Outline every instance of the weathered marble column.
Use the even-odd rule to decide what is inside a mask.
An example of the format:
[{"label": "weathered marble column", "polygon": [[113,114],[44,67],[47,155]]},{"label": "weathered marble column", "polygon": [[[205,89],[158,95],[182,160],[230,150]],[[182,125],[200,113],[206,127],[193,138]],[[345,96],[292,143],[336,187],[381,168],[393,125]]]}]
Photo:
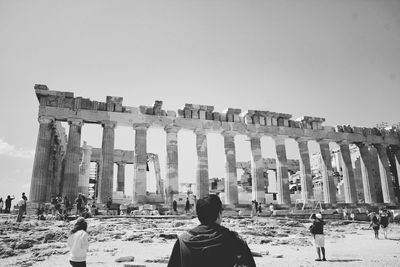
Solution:
[{"label": "weathered marble column", "polygon": [[78,193],[84,194],[87,198],[88,194],[89,182],[90,174],[90,170],[91,150],[92,146],[87,146],[86,142],[85,141],[82,147],[82,152],[83,154],[82,161],[79,167],[79,172],[78,189]]},{"label": "weathered marble column", "polygon": [[372,173],[374,184],[375,191],[377,196],[377,201],[378,203],[382,203],[384,202],[382,189],[380,167],[378,154],[377,150],[374,146],[370,146],[369,150],[370,154],[370,158]]},{"label": "weathered marble column", "polygon": [[179,184],[178,151],[178,139],[177,134],[180,129],[181,128],[173,125],[169,125],[164,128],[166,132],[166,148],[167,152],[166,173],[166,191],[167,195],[172,200],[174,194],[179,194]]},{"label": "weathered marble column", "polygon": [[296,140],[298,143],[300,158],[299,162],[300,164],[301,186],[301,192],[303,201],[307,201],[307,199],[312,199],[313,197],[312,177],[311,172],[310,159],[308,145],[308,140],[303,138],[297,138]]},{"label": "weathered marble column", "polygon": [[226,170],[225,181],[225,204],[239,204],[238,194],[237,179],[236,157],[235,142],[235,133],[231,131],[223,131],[222,134],[224,138],[225,156],[225,166]]},{"label": "weathered marble column", "polygon": [[134,165],[135,170],[133,195],[133,199],[135,203],[146,203],[147,179],[147,135],[147,131],[150,125],[143,123],[140,124],[134,124],[133,127],[135,130],[135,167]]},{"label": "weathered marble column", "polygon": [[278,204],[284,204],[288,205],[291,204],[290,194],[289,187],[289,182],[287,162],[285,143],[285,137],[274,137],[276,149],[277,157],[276,165],[277,171],[277,188],[278,194],[277,196]]},{"label": "weathered marble column", "polygon": [[81,128],[83,124],[83,120],[73,119],[68,120],[69,126],[69,130],[67,148],[65,158],[65,162],[63,182],[63,186],[62,195],[64,196],[66,195],[70,201],[74,201],[78,194],[79,169],[80,159]]},{"label": "weathered marble column", "polygon": [[399,179],[399,175],[397,167],[397,163],[395,153],[396,147],[394,146],[387,146],[387,148],[386,148],[390,166],[390,170],[393,178],[393,188],[396,202],[400,202],[400,196]]},{"label": "weathered marble column", "polygon": [[394,154],[395,166],[397,170],[397,183],[400,184],[400,147],[392,147],[392,150]]},{"label": "weathered marble column", "polygon": [[262,158],[260,135],[254,134],[249,134],[250,141],[252,158],[251,163],[252,187],[252,200],[256,200],[259,203],[265,203],[265,191],[264,168]]},{"label": "weathered marble column", "polygon": [[125,169],[126,163],[122,162],[117,162],[118,169],[117,170],[117,191],[123,191],[121,192],[125,193]]},{"label": "weathered marble column", "polygon": [[112,121],[103,121],[102,123],[103,131],[102,144],[101,165],[100,180],[98,184],[99,185],[98,198],[98,202],[103,203],[107,202],[108,198],[112,197],[113,185],[114,163],[114,143],[116,122]]},{"label": "weathered marble column", "polygon": [[207,138],[207,134],[205,130],[200,128],[193,131],[196,135],[196,147],[198,159],[197,163],[196,180],[196,197],[199,199],[209,194],[209,184],[208,161]]},{"label": "weathered marble column", "polygon": [[54,118],[41,116],[38,120],[39,120],[39,130],[37,139],[36,148],[33,166],[32,176],[30,188],[30,201],[37,203],[46,201],[47,187],[49,183],[48,171],[48,167],[51,151],[51,142]]},{"label": "weathered marble column", "polygon": [[329,141],[327,140],[318,140],[319,145],[322,159],[322,169],[323,187],[324,199],[324,203],[329,204],[335,204],[337,203],[336,194],[336,187],[334,181],[332,164],[330,150],[329,145]]},{"label": "weathered marble column", "polygon": [[345,201],[347,203],[357,203],[357,196],[355,184],[355,179],[352,164],[350,152],[349,145],[347,142],[343,142],[339,144],[342,158],[343,166],[342,165],[343,171],[343,181],[344,185]]},{"label": "weathered marble column", "polygon": [[392,178],[390,170],[389,161],[386,149],[386,145],[380,144],[374,144],[374,146],[377,150],[379,157],[381,163],[383,167],[383,169],[380,176],[381,176],[381,183],[382,187],[383,199],[384,203],[394,204],[395,203],[395,199],[393,187]]},{"label": "weathered marble column", "polygon": [[363,143],[357,143],[358,148],[359,147],[361,163],[362,180],[364,193],[365,203],[377,203],[377,196],[376,194],[372,172],[370,154],[369,150],[367,145]]}]

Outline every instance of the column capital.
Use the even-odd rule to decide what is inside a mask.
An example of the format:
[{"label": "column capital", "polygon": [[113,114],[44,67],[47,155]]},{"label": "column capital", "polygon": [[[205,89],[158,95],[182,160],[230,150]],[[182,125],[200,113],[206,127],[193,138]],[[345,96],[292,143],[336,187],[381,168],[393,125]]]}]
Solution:
[{"label": "column capital", "polygon": [[68,118],[67,121],[69,125],[82,126],[84,125],[82,124],[84,124],[82,119],[74,118]]},{"label": "column capital", "polygon": [[296,142],[300,143],[304,142],[308,143],[309,140],[310,142],[310,138],[302,137],[295,137],[293,138]]},{"label": "column capital", "polygon": [[388,146],[388,144],[382,143],[375,143],[371,145],[374,146],[376,148],[382,147],[383,148],[387,148]]},{"label": "column capital", "polygon": [[119,166],[124,166],[128,163],[121,161],[117,161],[119,162],[114,162]]},{"label": "column capital", "polygon": [[146,123],[135,123],[132,125],[134,130],[147,130],[150,126],[150,124]]},{"label": "column capital", "polygon": [[225,130],[221,132],[221,135],[224,136],[229,136],[233,137],[237,134],[236,133],[235,131]]},{"label": "column capital", "polygon": [[359,148],[363,147],[367,147],[371,146],[371,144],[366,142],[356,142],[352,143],[354,144]]},{"label": "column capital", "polygon": [[206,135],[208,131],[206,129],[202,128],[197,128],[192,131],[197,135]]},{"label": "column capital", "polygon": [[38,118],[38,122],[41,124],[48,124],[54,122],[55,122],[55,118],[50,116],[39,116]]},{"label": "column capital", "polygon": [[164,127],[164,130],[168,133],[178,133],[178,132],[181,128],[180,126],[174,125],[168,125]]},{"label": "column capital", "polygon": [[115,121],[103,120],[105,121],[101,121],[101,124],[103,128],[115,128],[117,126],[117,122]]},{"label": "column capital", "polygon": [[261,138],[263,135],[259,133],[255,132],[250,132],[246,135],[250,138],[257,138],[261,139]]},{"label": "column capital", "polygon": [[285,140],[288,138],[285,136],[272,136],[272,138],[275,142],[277,144],[285,144]]},{"label": "column capital", "polygon": [[332,140],[322,139],[316,139],[315,141],[320,144],[329,144],[331,141]]}]

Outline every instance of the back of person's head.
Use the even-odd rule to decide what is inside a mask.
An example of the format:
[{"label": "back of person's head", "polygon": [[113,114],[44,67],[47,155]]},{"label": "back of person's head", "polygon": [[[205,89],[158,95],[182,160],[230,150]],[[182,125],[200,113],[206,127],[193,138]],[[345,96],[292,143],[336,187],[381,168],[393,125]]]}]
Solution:
[{"label": "back of person's head", "polygon": [[8,195],[7,198],[10,198],[10,195]]},{"label": "back of person's head", "polygon": [[78,231],[81,230],[87,231],[87,223],[83,217],[79,217],[76,222],[73,229],[71,230],[71,234],[73,234]]},{"label": "back of person's head", "polygon": [[205,225],[210,225],[214,223],[218,217],[220,212],[222,211],[222,203],[219,197],[215,195],[209,195],[207,196],[202,198],[197,201],[196,208],[197,215],[200,222]]}]

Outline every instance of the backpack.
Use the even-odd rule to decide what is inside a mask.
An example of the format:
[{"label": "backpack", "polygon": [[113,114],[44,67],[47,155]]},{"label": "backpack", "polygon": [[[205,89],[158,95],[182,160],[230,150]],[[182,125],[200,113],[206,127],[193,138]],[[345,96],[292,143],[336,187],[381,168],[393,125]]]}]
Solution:
[{"label": "backpack", "polygon": [[315,229],[316,231],[315,226],[313,223],[311,226],[310,224],[309,230],[311,234],[315,234]]}]

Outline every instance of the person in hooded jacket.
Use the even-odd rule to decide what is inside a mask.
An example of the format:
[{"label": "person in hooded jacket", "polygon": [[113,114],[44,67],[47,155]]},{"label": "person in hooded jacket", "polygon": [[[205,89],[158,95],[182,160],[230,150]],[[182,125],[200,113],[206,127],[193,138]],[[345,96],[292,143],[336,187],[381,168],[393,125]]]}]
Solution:
[{"label": "person in hooded jacket", "polygon": [[222,220],[222,203],[218,196],[214,195],[209,195],[198,200],[196,204],[196,211],[201,224],[179,236],[174,246],[169,260],[168,267],[223,267],[244,266],[251,267],[256,266],[251,252],[246,242],[240,238],[238,234],[220,225]]}]

